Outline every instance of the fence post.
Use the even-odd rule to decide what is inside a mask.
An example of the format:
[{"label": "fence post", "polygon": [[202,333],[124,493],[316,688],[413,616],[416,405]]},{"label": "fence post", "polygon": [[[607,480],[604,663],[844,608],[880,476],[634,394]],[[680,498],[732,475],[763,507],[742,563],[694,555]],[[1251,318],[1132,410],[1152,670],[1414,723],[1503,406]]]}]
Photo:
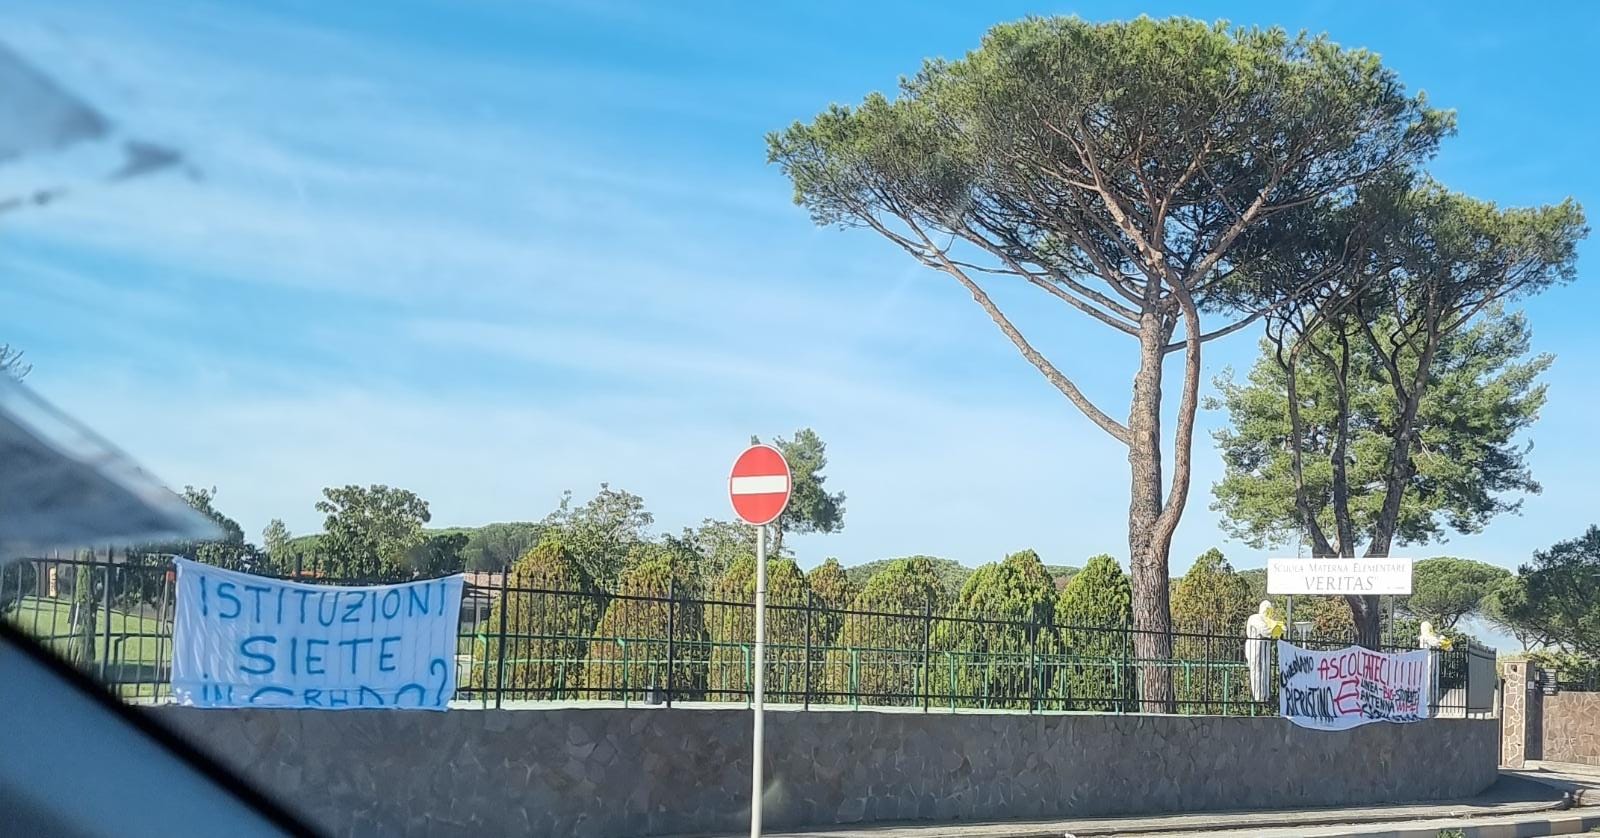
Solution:
[{"label": "fence post", "polygon": [[753,659],[752,648],[750,644],[741,644],[741,650],[743,665],[742,669],[743,683],[749,687],[748,691],[741,689],[741,695],[745,698],[747,710],[753,707]]},{"label": "fence post", "polygon": [[[164,641],[170,644],[171,628],[167,621],[168,588],[166,567],[169,563],[157,566],[161,569],[155,632],[155,676],[158,682],[152,689],[152,698],[160,698],[160,693],[165,647]],[[170,684],[170,673],[166,680]]]},{"label": "fence post", "polygon": [[[552,653],[559,653],[559,645],[553,650],[549,648],[552,644],[548,641],[550,622],[547,616],[548,593],[532,594],[537,605],[537,613],[531,615],[530,632],[540,635],[534,641],[530,642],[533,664],[530,668],[533,674],[532,681],[540,686],[533,697],[560,699],[564,697],[565,673],[562,662],[557,658],[555,665],[550,664]],[[567,607],[563,603],[557,607]]]},{"label": "fence post", "polygon": [[813,647],[812,625],[813,621],[814,593],[808,588],[806,592],[805,630],[805,665],[803,679],[803,708],[809,710],[812,687]]},{"label": "fence post", "polygon": [[1133,640],[1131,630],[1130,618],[1124,617],[1122,634],[1121,653],[1122,659],[1120,673],[1121,690],[1123,694],[1119,703],[1119,712],[1127,712],[1129,706],[1133,703],[1132,694],[1132,673],[1129,665],[1130,649]]},{"label": "fence post", "polygon": [[849,686],[851,697],[852,709],[859,709],[860,690],[859,677],[859,650],[851,646],[850,653]]},{"label": "fence post", "polygon": [[949,672],[948,689],[950,690],[949,701],[949,708],[952,713],[956,711],[958,687],[955,656],[952,651],[947,650],[943,653],[946,655]]},{"label": "fence post", "polygon": [[666,703],[667,708],[672,708],[674,685],[674,677],[676,646],[675,637],[676,619],[676,578],[669,578],[668,616],[667,627],[668,638],[667,643]]},{"label": "fence post", "polygon": [[923,708],[925,713],[929,711],[931,698],[931,685],[929,677],[931,661],[932,596],[930,595],[925,602],[924,621],[924,641],[922,673]]},{"label": "fence post", "polygon": [[487,667],[489,660],[487,648],[488,644],[488,639],[481,627],[475,638],[481,648],[475,649],[475,655],[482,654],[478,667],[483,674],[480,687],[477,691],[480,698],[480,709],[487,709],[487,704],[489,692],[488,683],[489,681]]},{"label": "fence post", "polygon": [[[1206,647],[1204,669],[1204,713],[1210,714],[1211,710],[1214,681],[1213,674],[1216,658],[1214,644],[1216,625],[1208,619],[1205,624]],[[1227,683],[1225,679],[1223,687],[1224,691],[1223,700],[1223,713],[1226,714],[1226,697]]]},{"label": "fence post", "polygon": [[498,630],[499,631],[495,696],[495,706],[497,710],[502,708],[502,698],[506,659],[506,647],[507,619],[510,608],[508,597],[508,580],[511,570],[509,566],[502,570],[499,588],[501,613]]},{"label": "fence post", "polygon": [[1029,665],[1028,669],[1029,709],[1030,713],[1035,712],[1039,705],[1038,692],[1038,678],[1036,674],[1038,665],[1037,658],[1037,645],[1038,629],[1036,615],[1030,614],[1028,630],[1029,634]]},{"label": "fence post", "polygon": [[100,682],[107,685],[111,650],[112,575],[113,546],[107,545],[107,558],[104,574],[104,625],[102,634],[103,638],[101,653],[100,670]]}]

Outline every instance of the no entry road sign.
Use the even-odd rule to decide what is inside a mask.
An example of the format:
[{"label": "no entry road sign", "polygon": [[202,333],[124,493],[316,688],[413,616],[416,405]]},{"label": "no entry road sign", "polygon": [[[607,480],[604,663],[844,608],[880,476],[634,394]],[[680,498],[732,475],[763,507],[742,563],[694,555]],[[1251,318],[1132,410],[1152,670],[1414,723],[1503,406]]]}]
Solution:
[{"label": "no entry road sign", "polygon": [[763,785],[764,741],[765,604],[767,589],[766,562],[766,525],[778,518],[788,502],[791,492],[791,475],[787,462],[778,450],[768,445],[756,444],[743,451],[736,460],[730,473],[729,488],[732,505],[740,520],[756,527],[756,545],[755,632],[753,680],[751,838],[761,838]]},{"label": "no entry road sign", "polygon": [[736,460],[730,474],[729,488],[732,505],[739,518],[749,524],[759,526],[770,523],[780,515],[790,498],[791,477],[788,465],[780,452],[770,445],[758,444],[745,449]]}]

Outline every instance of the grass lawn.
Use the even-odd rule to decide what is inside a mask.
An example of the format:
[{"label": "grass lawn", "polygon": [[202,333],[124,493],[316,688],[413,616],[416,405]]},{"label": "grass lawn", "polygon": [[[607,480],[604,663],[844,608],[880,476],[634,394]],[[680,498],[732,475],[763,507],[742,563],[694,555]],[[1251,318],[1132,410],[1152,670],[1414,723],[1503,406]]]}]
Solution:
[{"label": "grass lawn", "polygon": [[[156,665],[159,641],[163,662],[170,654],[171,646],[167,631],[152,618],[129,614],[113,609],[110,613],[110,630],[114,654],[113,662]],[[25,597],[5,612],[5,619],[37,638],[48,647],[62,654],[68,653],[71,641],[71,601],[61,599]],[[106,611],[98,606],[96,612],[96,663],[105,653],[104,644]]]},{"label": "grass lawn", "polygon": [[[109,614],[111,659],[105,676],[123,699],[153,698],[168,693],[165,667],[169,665],[172,652],[169,626],[164,626],[154,618],[131,614],[114,609]],[[71,601],[64,599],[25,597],[7,608],[1,617],[41,641],[43,645],[70,661],[74,646],[71,630]],[[100,663],[107,653],[105,638],[107,613],[97,603],[95,631],[95,658],[86,668],[98,677]]]},{"label": "grass lawn", "polygon": [[[172,652],[169,624],[161,624],[154,618],[125,613],[113,608],[110,618],[112,656],[107,678],[124,698],[151,698],[168,693],[166,680]],[[74,639],[71,635],[71,601],[66,599],[25,597],[7,608],[0,616],[39,640],[48,648],[70,660]],[[463,658],[458,680],[466,685],[473,674],[465,659],[480,660],[495,648],[493,638],[458,637],[457,651]],[[87,669],[98,675],[98,664],[106,652],[104,645],[106,612],[96,604],[95,659]]]}]

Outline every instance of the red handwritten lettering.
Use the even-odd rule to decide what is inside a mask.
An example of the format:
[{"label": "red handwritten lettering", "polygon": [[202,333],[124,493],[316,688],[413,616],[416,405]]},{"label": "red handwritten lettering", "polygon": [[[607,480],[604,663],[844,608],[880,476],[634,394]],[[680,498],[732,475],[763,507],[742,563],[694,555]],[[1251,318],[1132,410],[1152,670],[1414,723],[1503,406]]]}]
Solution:
[{"label": "red handwritten lettering", "polygon": [[1361,707],[1359,695],[1359,678],[1352,677],[1341,680],[1339,690],[1334,699],[1335,710],[1341,715],[1360,715]]}]

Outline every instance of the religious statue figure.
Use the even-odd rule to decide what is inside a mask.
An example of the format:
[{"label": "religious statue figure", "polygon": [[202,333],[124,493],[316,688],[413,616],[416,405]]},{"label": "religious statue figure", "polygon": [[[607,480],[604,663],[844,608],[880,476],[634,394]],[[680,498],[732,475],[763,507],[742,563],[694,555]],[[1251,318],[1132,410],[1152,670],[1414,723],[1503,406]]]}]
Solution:
[{"label": "religious statue figure", "polygon": [[1270,641],[1282,636],[1284,624],[1273,615],[1271,602],[1264,600],[1259,604],[1258,611],[1247,620],[1245,631],[1246,636],[1245,655],[1248,669],[1251,694],[1254,701],[1263,702],[1268,699],[1271,689],[1271,679],[1270,664],[1272,657],[1270,650]]},{"label": "religious statue figure", "polygon": [[1423,621],[1420,625],[1420,629],[1418,638],[1419,648],[1423,649],[1448,651],[1452,645],[1448,637],[1436,633],[1430,621]]}]

